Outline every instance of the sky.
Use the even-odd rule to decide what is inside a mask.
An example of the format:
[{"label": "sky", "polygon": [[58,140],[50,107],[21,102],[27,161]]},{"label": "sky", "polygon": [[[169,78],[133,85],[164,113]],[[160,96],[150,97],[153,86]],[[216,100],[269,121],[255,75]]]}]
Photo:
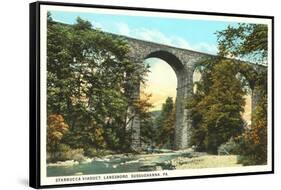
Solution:
[{"label": "sky", "polygon": [[[78,16],[85,20],[87,20],[91,22],[94,28],[98,28],[104,31],[116,34],[123,35],[139,39],[191,50],[212,54],[217,54],[217,38],[215,32],[223,30],[229,25],[237,25],[237,23],[233,22],[202,20],[197,20],[178,18],[169,18],[146,16],[138,16],[118,15],[99,13],[56,11],[51,11],[52,18],[56,21],[69,24],[74,24]],[[177,79],[173,69],[163,60],[155,58],[151,58],[144,61],[146,64],[150,65],[150,73],[148,74],[146,86],[142,86],[142,90],[147,93],[152,94],[151,101],[154,106],[151,110],[159,110],[162,106],[168,96],[173,97],[174,101],[176,96]]]},{"label": "sky", "polygon": [[[145,60],[145,64],[150,65],[150,71],[147,78],[146,85],[142,85],[141,88],[141,92],[145,92],[146,94],[150,94],[152,95],[150,99],[150,100],[153,104],[153,108],[151,108],[151,111],[160,110],[167,97],[172,97],[175,102],[177,84],[177,80],[176,75],[172,68],[164,61],[160,59],[156,58],[150,58]],[[164,75],[162,74],[165,73]]]},{"label": "sky", "polygon": [[118,15],[95,13],[78,12],[56,11],[51,11],[52,18],[56,21],[70,24],[74,24],[78,16],[91,22],[94,27],[102,29],[104,31],[136,38],[174,46],[187,49],[208,53],[215,54],[217,53],[217,40],[215,32],[225,29],[229,25],[233,25],[238,24],[233,22],[213,21],[184,19],[176,18],[170,18],[135,16]]}]

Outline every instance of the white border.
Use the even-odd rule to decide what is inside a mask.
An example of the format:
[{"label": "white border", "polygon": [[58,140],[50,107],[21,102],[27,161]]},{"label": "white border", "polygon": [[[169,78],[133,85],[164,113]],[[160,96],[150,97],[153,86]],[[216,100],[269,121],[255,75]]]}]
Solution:
[{"label": "white border", "polygon": [[[100,175],[65,176],[57,177],[47,177],[46,164],[46,131],[47,127],[46,118],[47,109],[46,102],[46,91],[47,77],[46,73],[47,69],[46,67],[47,49],[47,11],[59,11],[82,12],[92,12],[105,14],[153,17],[178,18],[185,19],[202,20],[219,21],[251,23],[268,24],[268,100],[268,165],[262,166],[232,167],[234,168],[213,168],[199,169],[177,170],[154,172],[138,172],[138,174],[146,174],[167,172],[168,175],[161,176],[161,178],[194,176],[200,176],[220,174],[243,173],[269,171],[271,171],[272,167],[271,159],[272,160],[271,144],[272,142],[272,132],[271,128],[272,124],[272,80],[272,48],[271,44],[272,38],[272,30],[271,19],[250,18],[227,16],[200,15],[194,14],[167,13],[148,11],[124,10],[108,9],[100,8],[78,7],[55,5],[40,5],[40,50],[41,48],[40,57],[40,87],[41,119],[40,150],[41,164],[40,168],[41,174],[40,185],[55,185],[66,184],[87,183],[111,181],[134,180],[158,178],[158,177],[125,178],[116,180],[105,179],[108,175],[108,174]],[[56,182],[56,178],[75,178],[77,181],[67,182]],[[100,176],[100,179],[86,180],[82,180],[83,177],[97,177]],[[135,173],[121,173],[124,175],[130,175]],[[122,174],[109,174],[110,176],[121,175]]]}]

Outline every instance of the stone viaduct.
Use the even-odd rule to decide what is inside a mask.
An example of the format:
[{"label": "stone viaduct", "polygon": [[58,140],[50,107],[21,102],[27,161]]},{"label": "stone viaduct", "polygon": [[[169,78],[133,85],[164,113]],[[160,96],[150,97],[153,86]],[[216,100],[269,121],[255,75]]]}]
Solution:
[{"label": "stone viaduct", "polygon": [[[129,57],[132,62],[137,63],[143,63],[145,59],[150,58],[158,58],[163,60],[167,62],[173,69],[176,75],[177,79],[176,111],[176,122],[175,127],[174,148],[177,149],[185,149],[189,147],[189,143],[191,134],[192,121],[191,117],[190,110],[186,109],[185,104],[186,99],[192,96],[193,90],[193,75],[195,68],[196,63],[202,58],[206,57],[214,57],[214,55],[207,54],[170,46],[136,39],[123,36],[121,37],[125,38],[130,46],[130,50]],[[140,147],[140,124],[139,117],[136,115],[132,121],[130,122],[130,126],[132,130],[132,142],[131,147],[137,151]],[[255,106],[258,99],[258,94],[252,89],[252,109],[253,111]],[[135,91],[133,99],[139,98],[139,86]],[[132,111],[134,111],[132,107]]]}]

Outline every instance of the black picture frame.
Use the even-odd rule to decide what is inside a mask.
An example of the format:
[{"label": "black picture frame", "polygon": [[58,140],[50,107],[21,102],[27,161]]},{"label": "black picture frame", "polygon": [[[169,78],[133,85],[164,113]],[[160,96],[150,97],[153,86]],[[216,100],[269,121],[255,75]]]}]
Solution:
[{"label": "black picture frame", "polygon": [[[147,182],[169,180],[177,180],[201,178],[220,177],[225,177],[262,174],[270,174],[274,173],[274,17],[272,16],[227,13],[209,12],[192,11],[180,10],[174,10],[150,8],[132,7],[127,7],[103,5],[96,5],[77,3],[65,3],[55,2],[39,1],[30,4],[29,20],[30,40],[30,73],[29,84],[30,88],[29,95],[29,106],[30,110],[29,117],[30,126],[29,131],[29,164],[30,168],[29,173],[29,183],[32,188],[44,188],[63,187],[92,185],[109,184],[126,183]],[[58,184],[42,185],[41,181],[41,159],[40,155],[41,149],[41,140],[40,136],[41,132],[41,124],[45,121],[41,121],[41,102],[40,104],[41,97],[40,93],[42,88],[40,82],[41,69],[40,52],[41,52],[40,45],[40,37],[41,33],[40,24],[41,5],[52,6],[59,6],[72,7],[105,9],[120,10],[143,11],[148,11],[164,13],[188,14],[227,17],[250,18],[262,19],[266,19],[270,20],[272,29],[271,30],[271,51],[271,84],[272,88],[271,99],[271,121],[271,134],[272,132],[271,141],[271,169],[267,171],[257,171],[241,172],[218,174],[187,176],[169,177],[161,178],[139,179],[122,180],[95,182],[70,183],[66,184]]]}]

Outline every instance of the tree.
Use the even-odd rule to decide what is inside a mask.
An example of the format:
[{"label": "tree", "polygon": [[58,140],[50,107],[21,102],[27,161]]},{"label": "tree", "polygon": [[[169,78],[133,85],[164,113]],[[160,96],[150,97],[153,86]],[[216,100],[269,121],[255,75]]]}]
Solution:
[{"label": "tree", "polygon": [[[267,162],[267,71],[261,70],[257,70],[256,75],[250,73],[249,77],[252,81],[251,87],[258,91],[260,97],[255,110],[252,110],[252,115],[253,121],[249,129],[247,129],[241,137],[237,139],[237,143],[240,144],[240,154],[242,158],[240,162],[247,165],[263,164]],[[232,27],[230,26],[225,30],[218,32],[219,52],[222,56],[232,55],[235,57],[242,58],[260,65],[267,65],[268,48],[268,30],[267,25],[257,24],[240,24],[236,27]],[[262,68],[266,70],[266,67]]]},{"label": "tree", "polygon": [[64,119],[61,115],[53,114],[51,115],[49,115],[47,121],[47,151],[52,154],[55,154],[58,149],[58,145],[65,134],[68,132],[69,128],[68,124],[65,123]]},{"label": "tree", "polygon": [[162,104],[161,114],[156,118],[155,123],[157,131],[157,146],[161,147],[165,146],[169,148],[172,148],[173,144],[174,133],[175,123],[175,108],[172,97],[168,97],[163,105]]},{"label": "tree", "polygon": [[[143,65],[130,62],[127,56],[129,49],[127,42],[123,39],[103,32],[94,28],[89,21],[86,21],[78,17],[75,25],[67,25],[53,21],[50,14],[48,14],[47,47],[47,100],[48,114],[57,113],[63,116],[70,127],[69,132],[62,140],[73,148],[84,148],[85,150],[91,148],[102,149],[128,146],[127,141],[122,141],[130,137],[125,135],[126,121],[126,114],[131,103],[131,97],[135,84],[144,81],[144,77],[147,70]],[[119,142],[120,146],[113,146],[114,142]]]},{"label": "tree", "polygon": [[202,78],[198,85],[197,91],[191,101],[189,101],[187,107],[192,110],[193,125],[191,141],[191,145],[195,145],[199,150],[203,150],[213,154],[217,154],[217,148],[222,144],[228,141],[232,137],[236,137],[242,134],[244,123],[241,114],[244,110],[245,101],[243,96],[245,95],[239,79],[235,77],[239,68],[229,60],[214,59],[216,60],[206,60],[201,63],[201,67],[206,64],[202,74]]},{"label": "tree", "polygon": [[249,61],[256,62],[257,64],[261,64],[265,65],[267,64],[268,42],[268,30],[267,25],[259,24],[238,24],[238,26],[228,26],[225,30],[217,32],[219,49],[219,54],[222,56],[230,56],[236,58],[243,58]]},{"label": "tree", "polygon": [[155,137],[156,131],[154,126],[152,114],[150,111],[150,110],[153,106],[151,102],[150,103],[151,94],[148,94],[144,92],[141,92],[141,96],[139,100],[136,101],[135,106],[137,109],[137,114],[139,114],[140,122],[140,133],[141,143],[145,145],[154,145],[155,143]]},{"label": "tree", "polygon": [[88,30],[92,29],[92,25],[91,22],[87,21],[88,20],[84,20],[80,17],[77,17],[76,22],[75,26],[74,24],[74,29],[77,30]]}]

